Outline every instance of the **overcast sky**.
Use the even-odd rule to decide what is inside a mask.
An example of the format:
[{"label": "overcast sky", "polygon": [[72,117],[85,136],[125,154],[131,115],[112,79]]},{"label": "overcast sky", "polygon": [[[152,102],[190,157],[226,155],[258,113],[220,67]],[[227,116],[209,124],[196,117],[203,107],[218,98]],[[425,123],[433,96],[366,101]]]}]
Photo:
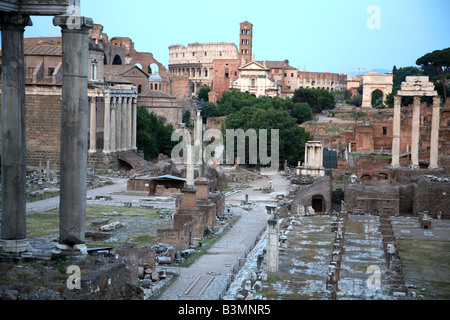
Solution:
[{"label": "overcast sky", "polygon": [[[232,42],[239,45],[239,23],[247,20],[254,25],[253,48],[257,60],[289,60],[291,66],[309,71],[322,72],[353,73],[359,68],[392,70],[394,64],[398,67],[415,66],[415,61],[423,55],[434,50],[450,47],[450,0],[279,0],[173,0],[169,1],[137,0],[81,0],[81,14],[104,26],[104,31],[111,38],[115,36],[130,37],[134,42],[136,51],[152,52],[156,60],[168,67],[168,47],[173,44],[187,45],[194,42]],[[26,28],[25,37],[60,36],[60,28],[52,26],[52,17],[32,17],[33,26]]]}]

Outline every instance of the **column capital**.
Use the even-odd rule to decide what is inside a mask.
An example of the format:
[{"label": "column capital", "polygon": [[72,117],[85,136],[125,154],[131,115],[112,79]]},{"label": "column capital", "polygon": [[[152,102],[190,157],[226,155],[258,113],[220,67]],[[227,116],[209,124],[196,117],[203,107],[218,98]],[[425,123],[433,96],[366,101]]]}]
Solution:
[{"label": "column capital", "polygon": [[433,96],[433,107],[438,107],[439,109],[440,105],[440,101],[441,97],[439,96]]},{"label": "column capital", "polygon": [[93,28],[93,20],[94,19],[80,16],[69,15],[71,16],[65,15],[60,15],[53,18],[53,22],[54,26],[60,26],[63,30],[82,31],[87,31],[92,28]]},{"label": "column capital", "polygon": [[33,25],[32,21],[29,15],[15,14],[2,14],[0,17],[0,28],[3,29],[10,27],[22,28]]}]

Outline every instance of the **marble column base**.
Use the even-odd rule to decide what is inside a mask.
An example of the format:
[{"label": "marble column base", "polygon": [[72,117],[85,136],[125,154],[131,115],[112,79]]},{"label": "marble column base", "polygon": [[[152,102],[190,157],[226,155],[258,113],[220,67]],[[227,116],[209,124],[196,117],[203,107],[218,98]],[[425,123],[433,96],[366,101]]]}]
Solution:
[{"label": "marble column base", "polygon": [[31,248],[29,244],[26,239],[22,239],[20,240],[0,240],[0,251],[6,253],[22,253],[27,251]]},{"label": "marble column base", "polygon": [[60,250],[62,254],[64,254],[72,256],[83,256],[88,254],[87,251],[87,247],[85,244],[81,244],[73,245],[74,246],[63,244],[59,243],[55,244],[56,248]]}]

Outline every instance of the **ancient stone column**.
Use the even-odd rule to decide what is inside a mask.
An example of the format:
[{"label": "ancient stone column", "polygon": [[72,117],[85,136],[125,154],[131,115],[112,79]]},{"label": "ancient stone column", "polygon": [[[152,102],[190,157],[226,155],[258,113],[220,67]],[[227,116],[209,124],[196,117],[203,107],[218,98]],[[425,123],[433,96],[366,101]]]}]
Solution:
[{"label": "ancient stone column", "polygon": [[400,153],[400,140],[401,118],[401,96],[394,96],[394,106],[393,129],[393,133],[392,156],[392,160],[391,167],[396,168],[400,167],[399,159]]},{"label": "ancient stone column", "polygon": [[278,272],[279,252],[279,225],[278,218],[275,206],[265,206],[268,214],[268,226],[267,247],[267,251],[266,249],[267,254],[266,265],[267,272],[272,273]]},{"label": "ancient stone column", "polygon": [[420,97],[415,95],[413,105],[413,118],[412,122],[411,141],[411,168],[419,168],[419,150],[420,128]]},{"label": "ancient stone column", "polygon": [[118,151],[122,150],[121,149],[121,134],[122,136],[121,129],[121,125],[122,105],[122,97],[120,96],[116,98],[115,119],[116,117],[115,128],[115,149]]},{"label": "ancient stone column", "polygon": [[0,16],[2,52],[2,97],[1,120],[1,163],[2,167],[1,182],[2,187],[1,198],[1,244],[3,252],[19,253],[27,250],[26,231],[26,125],[25,118],[26,114],[25,95],[24,34],[25,27],[33,25],[29,16],[19,15],[5,15]]},{"label": "ancient stone column", "polygon": [[127,137],[127,109],[128,105],[127,101],[127,97],[122,97],[122,114],[120,115],[121,123],[120,129],[121,133],[120,138],[120,150],[124,150],[126,149]]},{"label": "ancient stone column", "polygon": [[97,101],[96,97],[91,97],[90,106],[90,144],[89,153],[95,153],[96,151],[96,101]]},{"label": "ancient stone column", "polygon": [[133,112],[132,118],[133,116],[132,133],[132,140],[131,142],[132,150],[137,150],[136,142],[137,134],[137,99],[135,98],[131,99],[133,100],[132,105],[133,103],[133,107],[132,114]]},{"label": "ancient stone column", "polygon": [[111,112],[110,121],[111,126],[110,133],[110,150],[113,152],[115,152],[117,148],[116,145],[116,115],[117,97],[113,97],[112,100]]},{"label": "ancient stone column", "polygon": [[108,153],[111,151],[110,148],[110,135],[111,129],[111,99],[108,94],[104,99],[104,133],[103,138],[104,142],[103,151],[104,153]]},{"label": "ancient stone column", "polygon": [[431,130],[430,153],[430,162],[429,169],[438,169],[438,158],[439,138],[440,116],[440,100],[439,96],[434,96],[433,99],[432,127]]},{"label": "ancient stone column", "polygon": [[79,17],[79,24],[75,25],[71,24],[71,19],[67,16],[55,16],[53,22],[55,26],[60,26],[62,30],[62,58],[63,64],[61,137],[60,170],[60,223],[59,246],[61,250],[68,252],[72,251],[85,253],[86,200],[87,184],[87,153],[88,99],[87,93],[88,83],[88,30],[94,26],[91,18]]},{"label": "ancient stone column", "polygon": [[132,131],[133,121],[132,117],[133,105],[133,98],[131,97],[128,98],[127,115],[127,138],[126,149],[130,150],[131,148],[132,150]]}]

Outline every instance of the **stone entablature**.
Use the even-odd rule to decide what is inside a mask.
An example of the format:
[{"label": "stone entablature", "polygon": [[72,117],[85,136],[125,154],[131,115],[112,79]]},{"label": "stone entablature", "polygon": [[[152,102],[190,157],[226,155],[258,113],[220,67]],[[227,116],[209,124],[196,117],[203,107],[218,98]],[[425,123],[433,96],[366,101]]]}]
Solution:
[{"label": "stone entablature", "polygon": [[56,15],[67,13],[68,8],[70,5],[74,5],[78,2],[79,7],[79,0],[75,1],[76,0],[5,0],[0,2],[0,11],[11,13],[17,13],[27,15],[47,15],[51,16]]}]

